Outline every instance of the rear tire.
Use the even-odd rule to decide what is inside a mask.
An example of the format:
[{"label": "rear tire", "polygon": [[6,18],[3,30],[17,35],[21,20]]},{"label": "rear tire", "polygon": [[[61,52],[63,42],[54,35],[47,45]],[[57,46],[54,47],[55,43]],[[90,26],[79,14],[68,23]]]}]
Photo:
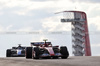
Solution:
[{"label": "rear tire", "polygon": [[62,54],[61,58],[63,59],[67,59],[69,55],[69,53],[66,46],[62,46],[61,48],[60,46],[60,53]]},{"label": "rear tire", "polygon": [[32,47],[26,47],[26,59],[32,59]]},{"label": "rear tire", "polygon": [[34,47],[35,54],[34,59],[39,59],[40,51],[38,47]]},{"label": "rear tire", "polygon": [[6,53],[6,57],[11,57],[11,49],[7,49]]}]

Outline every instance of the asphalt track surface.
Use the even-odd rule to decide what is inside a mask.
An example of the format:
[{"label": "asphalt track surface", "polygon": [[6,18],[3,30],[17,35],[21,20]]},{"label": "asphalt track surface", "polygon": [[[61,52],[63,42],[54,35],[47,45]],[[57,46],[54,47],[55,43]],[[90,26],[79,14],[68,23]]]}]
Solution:
[{"label": "asphalt track surface", "polygon": [[41,59],[37,60],[33,59],[27,59],[23,57],[17,57],[3,58],[1,56],[0,61],[0,66],[100,66],[100,56],[84,57],[86,56],[83,57],[82,55],[81,57],[79,56],[77,57],[70,57],[67,59]]}]

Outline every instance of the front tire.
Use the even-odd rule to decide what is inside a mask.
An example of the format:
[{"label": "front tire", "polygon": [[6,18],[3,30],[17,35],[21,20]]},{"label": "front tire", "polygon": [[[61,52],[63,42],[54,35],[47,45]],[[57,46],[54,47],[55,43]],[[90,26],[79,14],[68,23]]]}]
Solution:
[{"label": "front tire", "polygon": [[35,54],[34,59],[39,59],[40,51],[38,47],[34,47]]},{"label": "front tire", "polygon": [[32,59],[32,47],[26,47],[26,59]]},{"label": "front tire", "polygon": [[67,59],[69,55],[69,53],[66,46],[62,46],[61,48],[60,46],[60,53],[62,54],[61,58],[63,59]]},{"label": "front tire", "polygon": [[11,57],[11,49],[7,49],[6,53],[6,57]]}]

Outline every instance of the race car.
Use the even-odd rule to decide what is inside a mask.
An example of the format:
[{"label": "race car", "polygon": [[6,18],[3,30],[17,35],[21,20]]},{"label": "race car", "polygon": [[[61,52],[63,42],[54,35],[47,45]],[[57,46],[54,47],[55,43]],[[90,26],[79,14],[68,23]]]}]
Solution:
[{"label": "race car", "polygon": [[7,49],[6,52],[6,57],[25,57],[25,47],[22,47],[20,43],[18,46],[19,47],[12,47],[12,49]]},{"label": "race car", "polygon": [[59,49],[59,46],[52,46],[51,42],[46,42],[48,40],[44,40],[45,42],[31,42],[31,47],[26,47],[26,49],[25,53],[26,59],[33,59],[46,58],[56,58],[56,59],[60,57],[63,59],[67,59],[69,55],[69,53],[66,46],[61,46]]}]

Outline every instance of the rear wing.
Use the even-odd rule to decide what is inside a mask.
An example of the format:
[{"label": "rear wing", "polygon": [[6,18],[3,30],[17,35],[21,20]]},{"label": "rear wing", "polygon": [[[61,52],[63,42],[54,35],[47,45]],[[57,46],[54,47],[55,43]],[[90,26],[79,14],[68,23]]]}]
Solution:
[{"label": "rear wing", "polygon": [[27,47],[12,47],[12,49],[20,49],[18,48],[22,49],[25,49]]},{"label": "rear wing", "polygon": [[[31,46],[38,46],[46,44],[44,43],[46,42],[31,42]],[[51,44],[51,42],[47,42],[45,43],[49,45]]]}]

